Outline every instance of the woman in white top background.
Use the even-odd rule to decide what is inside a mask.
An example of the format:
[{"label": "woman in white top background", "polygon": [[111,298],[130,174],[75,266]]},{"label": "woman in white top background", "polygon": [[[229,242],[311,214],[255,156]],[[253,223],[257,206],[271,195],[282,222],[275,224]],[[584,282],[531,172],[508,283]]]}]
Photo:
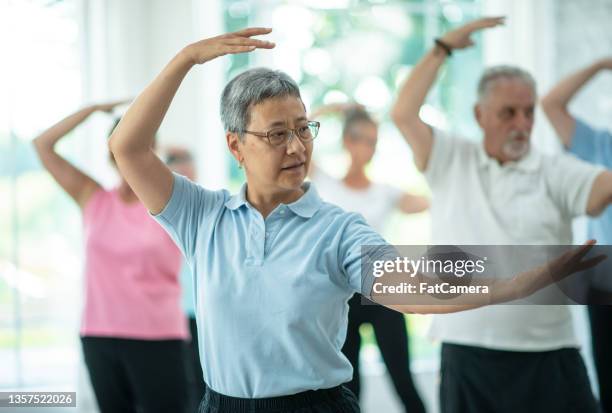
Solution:
[{"label": "woman in white top background", "polygon": [[[366,168],[374,156],[378,139],[378,124],[363,106],[354,103],[325,105],[314,112],[313,117],[329,114],[338,114],[344,116],[342,138],[342,144],[350,158],[348,169],[341,180],[331,176],[318,165],[311,168],[310,177],[317,187],[324,200],[337,205],[348,211],[360,213],[371,227],[381,234],[389,218],[395,210],[407,214],[423,212],[430,206],[427,197],[411,194],[393,186],[371,181],[366,172]],[[371,324],[382,357],[395,389],[406,411],[413,412],[425,412],[424,405],[415,387],[410,371],[409,341],[404,317],[401,313],[395,312],[375,304],[370,305],[362,304],[362,297],[356,293],[349,302],[349,321],[346,341],[342,350],[354,368],[352,381],[346,385],[359,397],[360,384],[359,354],[361,345],[360,326],[365,323]]]}]

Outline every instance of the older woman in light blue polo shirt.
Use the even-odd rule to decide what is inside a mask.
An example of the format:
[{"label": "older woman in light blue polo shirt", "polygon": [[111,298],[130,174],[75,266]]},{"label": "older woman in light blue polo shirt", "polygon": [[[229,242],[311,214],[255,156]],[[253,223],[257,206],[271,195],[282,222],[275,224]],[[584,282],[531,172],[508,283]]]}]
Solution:
[{"label": "older woman in light blue polo shirt", "polygon": [[[356,290],[362,292],[361,267],[361,245],[386,245],[385,241],[358,216],[321,201],[314,187],[304,182],[319,124],[308,120],[297,84],[284,73],[265,69],[252,69],[237,76],[225,87],[221,102],[221,115],[225,126],[227,146],[244,170],[247,182],[238,194],[232,195],[226,190],[210,191],[169,170],[151,148],[153,138],[182,80],[193,66],[226,54],[273,48],[273,43],[251,37],[270,33],[271,29],[254,28],[196,42],[182,49],[133,103],[112,136],[110,146],[121,172],[142,201],[180,246],[194,273],[197,317],[204,375],[208,388],[200,406],[200,412],[358,412],[359,408],[354,396],[341,385],[352,379],[352,367],[340,350],[346,335],[348,300]],[[465,309],[471,306],[404,306],[393,306],[402,312],[449,312]],[[534,271],[528,276],[518,277],[521,291],[529,291],[543,283],[547,271]],[[581,261],[578,252],[564,259]]]}]

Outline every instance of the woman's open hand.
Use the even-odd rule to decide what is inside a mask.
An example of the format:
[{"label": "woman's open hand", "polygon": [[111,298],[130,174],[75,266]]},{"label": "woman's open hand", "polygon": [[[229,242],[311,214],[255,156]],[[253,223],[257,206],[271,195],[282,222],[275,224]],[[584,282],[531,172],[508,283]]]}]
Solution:
[{"label": "woman's open hand", "polygon": [[273,30],[270,28],[248,28],[239,31],[225,34],[211,38],[205,39],[188,45],[185,50],[191,61],[195,64],[201,64],[224,55],[250,52],[256,49],[271,49],[275,47],[275,43],[268,41],[251,38],[255,36],[268,34]]},{"label": "woman's open hand", "polygon": [[596,243],[593,239],[580,246],[571,249],[545,264],[532,270],[518,274],[512,281],[514,290],[516,294],[516,298],[524,298],[549,285],[561,281],[567,277],[577,272],[583,271],[597,265],[608,258],[606,255],[598,255],[591,258],[585,259],[586,256]]}]

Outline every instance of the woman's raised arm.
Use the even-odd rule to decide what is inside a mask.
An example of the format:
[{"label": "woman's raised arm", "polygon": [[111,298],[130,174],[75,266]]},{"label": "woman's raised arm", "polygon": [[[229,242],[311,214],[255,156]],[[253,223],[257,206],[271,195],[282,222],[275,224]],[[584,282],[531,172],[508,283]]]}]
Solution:
[{"label": "woman's raised arm", "polygon": [[270,28],[251,28],[199,41],[185,47],[173,58],[153,81],[137,98],[130,107],[115,130],[109,142],[110,149],[115,157],[119,171],[149,211],[154,214],[161,212],[171,197],[173,182],[172,173],[152,149],[155,135],[179,86],[186,75],[194,65],[201,64],[223,55],[250,52],[258,48],[269,49],[275,47],[274,43],[250,38],[254,36],[271,33]]},{"label": "woman's raised arm", "polygon": [[56,152],[55,147],[56,143],[88,118],[93,112],[100,111],[110,112],[116,106],[126,103],[125,101],[118,101],[109,103],[88,106],[72,114],[61,120],[37,136],[33,141],[34,146],[40,160],[45,168],[68,195],[75,200],[82,210],[91,196],[100,185],[92,178],[72,164]]}]

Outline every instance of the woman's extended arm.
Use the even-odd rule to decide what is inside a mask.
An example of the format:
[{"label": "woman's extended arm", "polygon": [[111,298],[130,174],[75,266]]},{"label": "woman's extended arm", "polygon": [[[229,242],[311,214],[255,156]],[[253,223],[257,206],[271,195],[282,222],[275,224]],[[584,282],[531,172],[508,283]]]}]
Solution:
[{"label": "woman's extended arm", "polygon": [[[479,281],[479,285],[488,285],[490,293],[466,297],[459,296],[452,298],[440,299],[428,294],[412,294],[415,304],[401,304],[385,302],[385,297],[372,295],[372,300],[387,307],[403,313],[438,314],[458,312],[494,304],[499,304],[525,298],[550,285],[559,282],[573,274],[594,267],[607,258],[604,254],[589,258],[585,258],[595,244],[595,240],[591,240],[582,245],[571,249],[545,264],[518,274],[510,279],[484,279]],[[435,285],[439,280],[429,280]]]}]

